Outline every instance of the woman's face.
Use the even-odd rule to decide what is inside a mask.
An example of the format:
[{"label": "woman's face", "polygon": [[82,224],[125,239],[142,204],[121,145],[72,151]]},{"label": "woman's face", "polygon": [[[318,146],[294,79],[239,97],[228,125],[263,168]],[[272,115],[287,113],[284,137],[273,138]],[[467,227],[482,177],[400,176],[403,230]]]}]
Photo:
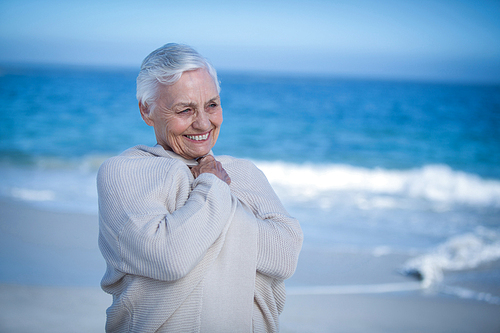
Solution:
[{"label": "woman's face", "polygon": [[154,127],[157,142],[166,150],[170,150],[187,159],[193,159],[208,154],[217,141],[221,125],[223,120],[219,94],[212,78],[205,69],[196,69],[198,70],[184,72],[179,80],[174,85],[160,85],[159,97],[153,114],[149,114],[147,110],[141,106],[141,115],[147,124]]}]

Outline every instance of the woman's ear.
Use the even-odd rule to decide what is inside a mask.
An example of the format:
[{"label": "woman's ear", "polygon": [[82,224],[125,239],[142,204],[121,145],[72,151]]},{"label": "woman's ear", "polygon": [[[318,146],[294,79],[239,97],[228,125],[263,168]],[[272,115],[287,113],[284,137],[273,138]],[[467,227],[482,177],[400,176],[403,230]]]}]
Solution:
[{"label": "woman's ear", "polygon": [[147,104],[145,105],[140,102],[139,101],[139,106],[141,115],[146,124],[150,126],[154,126],[154,122],[151,118],[150,109],[148,105]]}]

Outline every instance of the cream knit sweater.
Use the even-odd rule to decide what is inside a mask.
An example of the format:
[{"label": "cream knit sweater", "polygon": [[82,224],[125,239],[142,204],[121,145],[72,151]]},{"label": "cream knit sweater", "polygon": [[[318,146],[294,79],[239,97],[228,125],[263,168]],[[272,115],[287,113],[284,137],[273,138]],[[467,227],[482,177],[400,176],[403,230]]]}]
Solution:
[{"label": "cream knit sweater", "polygon": [[289,216],[263,174],[251,162],[226,156],[217,157],[232,180],[230,187],[213,174],[205,173],[194,179],[188,167],[196,162],[186,160],[158,145],[154,147],[136,146],[105,162],[98,172],[99,215],[100,223],[99,246],[107,264],[107,270],[102,282],[103,290],[113,295],[113,302],[107,311],[106,332],[277,332],[279,328],[278,316],[282,312],[285,300],[284,280],[290,277],[295,269],[302,242],[302,233],[298,221]]}]

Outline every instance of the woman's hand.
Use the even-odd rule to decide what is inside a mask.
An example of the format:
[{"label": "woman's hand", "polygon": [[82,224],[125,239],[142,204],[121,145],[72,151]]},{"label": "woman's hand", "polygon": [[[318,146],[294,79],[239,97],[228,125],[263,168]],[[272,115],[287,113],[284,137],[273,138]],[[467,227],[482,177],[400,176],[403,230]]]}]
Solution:
[{"label": "woman's hand", "polygon": [[231,181],[229,176],[223,168],[221,163],[215,160],[215,158],[211,155],[207,155],[198,160],[199,164],[191,168],[191,172],[196,179],[200,174],[205,173],[211,173],[215,175],[220,179],[230,185]]}]

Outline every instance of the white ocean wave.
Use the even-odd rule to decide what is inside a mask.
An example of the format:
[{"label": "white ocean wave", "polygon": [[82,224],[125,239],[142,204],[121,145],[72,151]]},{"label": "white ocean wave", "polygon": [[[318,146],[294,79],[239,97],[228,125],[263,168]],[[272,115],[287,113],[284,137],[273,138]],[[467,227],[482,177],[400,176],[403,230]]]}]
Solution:
[{"label": "white ocean wave", "polygon": [[73,170],[81,173],[84,172],[96,172],[102,163],[107,159],[111,157],[111,155],[88,155],[81,157],[68,158],[48,157],[45,156],[41,157],[34,157],[34,163],[37,169],[42,170]]},{"label": "white ocean wave", "polygon": [[440,292],[446,294],[455,296],[466,299],[473,299],[478,301],[482,301],[486,302],[490,304],[500,305],[500,297],[487,292],[479,292],[469,289],[460,287],[452,286],[443,286],[440,288]]},{"label": "white ocean wave", "polygon": [[[388,209],[414,209],[425,205],[420,202],[428,202],[434,211],[448,211],[455,204],[500,208],[500,181],[484,179],[476,175],[454,170],[444,165],[428,165],[417,169],[405,170],[372,169],[336,164],[296,164],[280,162],[268,162],[256,161],[257,165],[266,175],[280,197],[289,205],[300,203],[312,203],[322,209],[328,210],[343,205],[357,210]],[[93,211],[97,198],[95,187],[95,176],[98,168],[108,156],[102,155],[90,155],[79,158],[68,159],[48,158],[37,158],[34,165],[28,166],[4,165],[0,167],[0,194],[22,200],[33,201],[55,205],[59,202],[69,207],[85,207],[84,210]]]},{"label": "white ocean wave", "polygon": [[483,264],[500,259],[500,234],[492,230],[483,227],[479,227],[473,232],[460,235],[451,238],[428,253],[419,256],[408,261],[403,267],[402,272],[406,274],[416,276],[422,280],[422,285],[426,288],[442,281],[445,271],[459,271],[473,269]]},{"label": "white ocean wave", "polygon": [[96,168],[92,165],[88,165],[86,160],[74,161],[62,161],[55,159],[45,159],[38,162],[35,167],[15,166],[4,166],[0,168],[0,195],[7,198],[24,201],[42,208],[52,210],[85,213],[96,213],[97,209]]},{"label": "white ocean wave", "polygon": [[325,200],[329,194],[347,192],[367,195],[353,196],[359,208],[363,209],[380,208],[395,208],[400,207],[401,198],[427,200],[444,206],[457,203],[478,206],[485,206],[500,207],[500,181],[484,179],[476,175],[460,171],[456,171],[445,165],[429,165],[419,168],[407,170],[370,169],[345,165],[321,165],[305,164],[301,165],[279,162],[256,162],[269,179],[270,183],[288,197],[294,197],[298,200],[317,200],[325,205],[329,205]]},{"label": "white ocean wave", "polygon": [[11,189],[11,193],[12,197],[26,201],[53,201],[55,198],[55,193],[50,190],[41,190],[27,189],[15,187]]}]

